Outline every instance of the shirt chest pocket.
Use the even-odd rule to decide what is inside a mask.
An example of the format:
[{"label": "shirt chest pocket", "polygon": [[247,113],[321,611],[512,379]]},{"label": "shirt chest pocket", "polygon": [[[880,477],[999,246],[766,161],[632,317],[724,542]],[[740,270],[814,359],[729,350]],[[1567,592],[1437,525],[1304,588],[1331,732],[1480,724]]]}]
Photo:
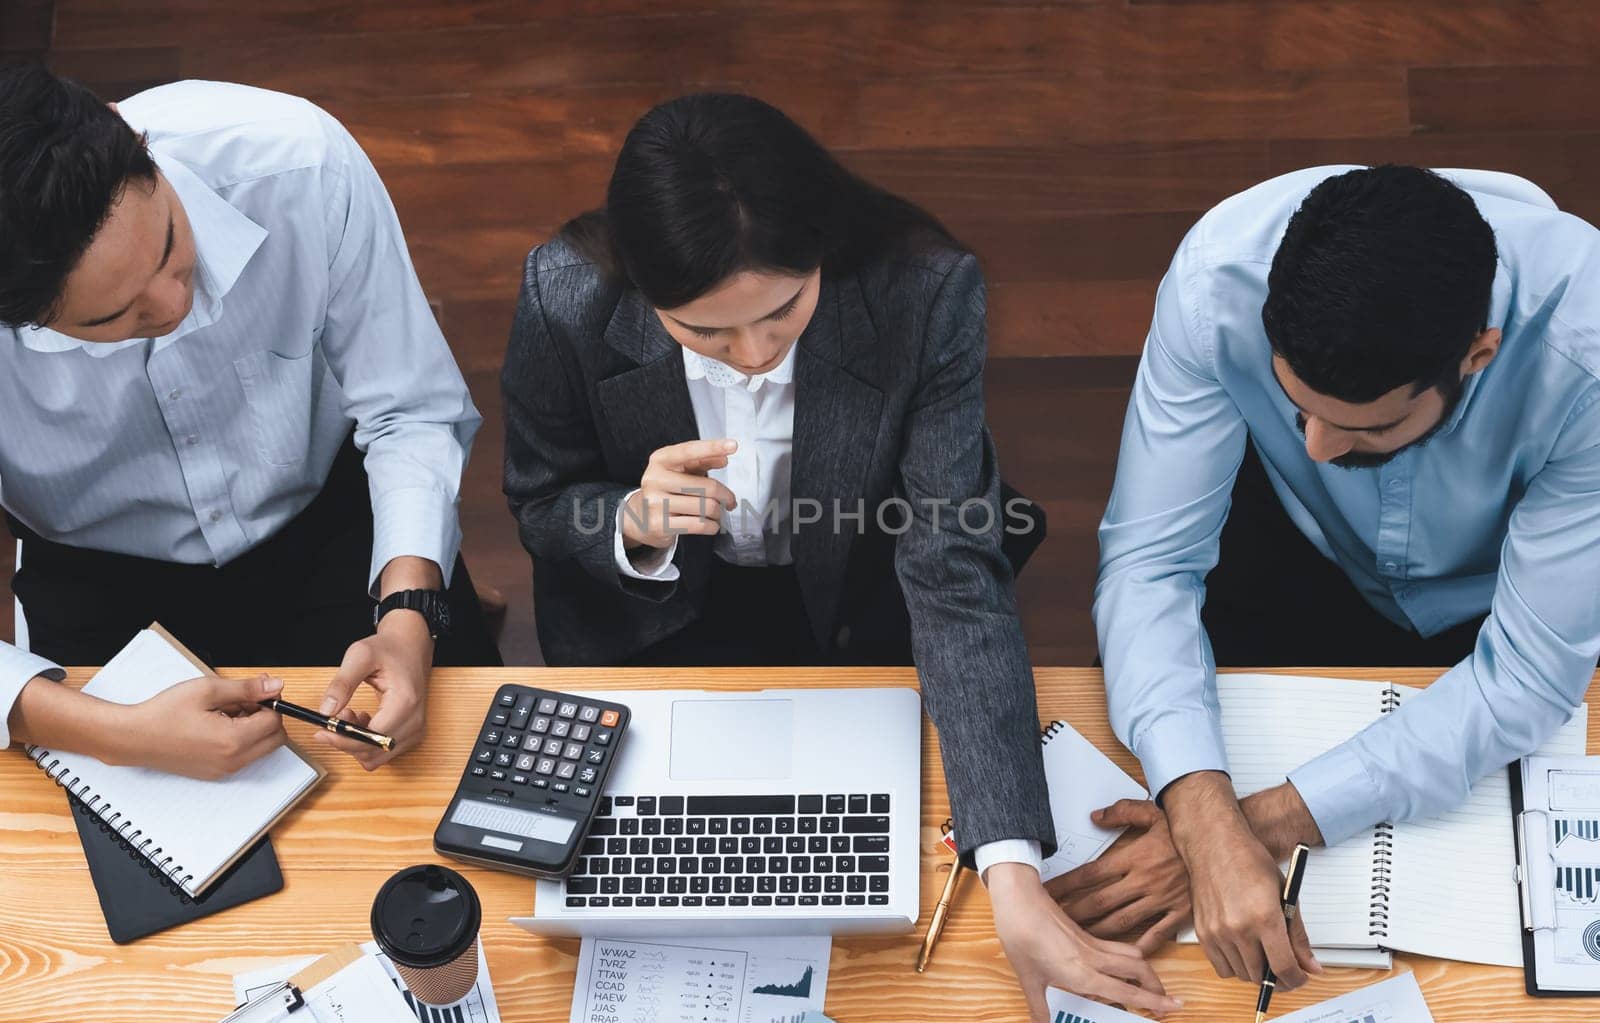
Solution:
[{"label": "shirt chest pocket", "polygon": [[263,459],[273,466],[289,466],[299,464],[307,457],[311,436],[313,377],[317,363],[309,349],[304,355],[290,357],[264,350],[240,357],[233,362],[250,412],[256,446]]}]

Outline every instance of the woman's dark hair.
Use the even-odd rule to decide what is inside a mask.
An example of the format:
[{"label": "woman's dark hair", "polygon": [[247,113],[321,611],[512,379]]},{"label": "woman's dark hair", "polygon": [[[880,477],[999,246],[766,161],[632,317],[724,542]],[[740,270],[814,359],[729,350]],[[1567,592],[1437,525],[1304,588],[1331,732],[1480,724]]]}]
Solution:
[{"label": "woman's dark hair", "polygon": [[958,245],[937,219],[913,204],[876,187],[849,172],[794,121],[773,106],[746,95],[699,94],[677,98],[651,109],[631,130],[621,148],[602,209],[578,217],[563,228],[562,235],[590,259],[636,288],[657,308],[676,308],[701,296],[732,274],[747,270],[807,274],[821,266],[830,276],[848,273],[876,255],[931,239]]},{"label": "woman's dark hair", "polygon": [[66,281],[131,179],[153,183],[158,172],[142,137],[88,89],[32,64],[0,69],[0,326],[46,323],[57,313]]},{"label": "woman's dark hair", "polygon": [[1407,383],[1417,392],[1457,382],[1461,360],[1487,324],[1498,255],[1493,232],[1466,191],[1433,172],[1415,167],[1387,165],[1351,171],[1325,179],[1310,191],[1289,222],[1271,265],[1262,320],[1273,351],[1286,360],[1295,375],[1316,392],[1347,402],[1368,403]]}]

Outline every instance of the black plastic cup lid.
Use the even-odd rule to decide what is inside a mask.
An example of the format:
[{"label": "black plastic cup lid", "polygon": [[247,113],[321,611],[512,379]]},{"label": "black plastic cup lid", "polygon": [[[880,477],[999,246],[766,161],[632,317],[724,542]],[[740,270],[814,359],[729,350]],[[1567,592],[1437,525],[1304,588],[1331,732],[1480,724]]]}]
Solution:
[{"label": "black plastic cup lid", "polygon": [[420,970],[449,964],[466,952],[477,939],[481,921],[481,905],[471,883],[454,871],[438,865],[416,865],[400,871],[384,884],[375,899],[371,913],[372,934],[381,949],[397,964]]}]

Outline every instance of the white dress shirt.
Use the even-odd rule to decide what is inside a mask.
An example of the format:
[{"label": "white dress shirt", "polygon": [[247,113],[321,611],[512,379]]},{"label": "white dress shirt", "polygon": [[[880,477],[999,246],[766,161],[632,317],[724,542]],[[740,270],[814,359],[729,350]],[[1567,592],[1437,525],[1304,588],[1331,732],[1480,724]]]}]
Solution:
[{"label": "white dress shirt", "polygon": [[[795,400],[794,365],[798,345],[792,346],[781,364],[764,374],[748,375],[683,347],[685,376],[700,438],[730,438],[740,445],[725,468],[710,470],[709,476],[727,486],[738,503],[734,512],[724,514],[722,528],[714,542],[714,554],[730,564],[745,567],[792,564],[791,478]],[[614,558],[620,573],[638,580],[670,582],[678,578],[679,570],[673,562],[678,542],[663,550],[644,548],[630,556],[624,546],[621,524],[627,500],[619,507],[614,540]],[[1009,839],[982,844],[974,852],[980,878],[994,862],[1021,862],[1042,870],[1041,845],[1032,839]]]},{"label": "white dress shirt", "polygon": [[[243,86],[187,81],[150,90],[118,104],[121,115],[149,138],[150,150],[192,224],[197,254],[194,308],[171,335],[112,344],[88,343],[39,327],[0,330],[7,366],[0,378],[0,497],[6,509],[44,538],[67,545],[181,563],[223,566],[273,536],[321,491],[334,456],[351,432],[364,452],[375,521],[370,584],[396,556],[416,556],[438,563],[448,580],[461,541],[456,507],[460,476],[480,418],[415,276],[395,212],[377,174],[353,138],[333,118],[304,100]],[[60,676],[50,663],[0,643],[0,747],[10,742],[6,720],[22,688],[34,675]]]}]

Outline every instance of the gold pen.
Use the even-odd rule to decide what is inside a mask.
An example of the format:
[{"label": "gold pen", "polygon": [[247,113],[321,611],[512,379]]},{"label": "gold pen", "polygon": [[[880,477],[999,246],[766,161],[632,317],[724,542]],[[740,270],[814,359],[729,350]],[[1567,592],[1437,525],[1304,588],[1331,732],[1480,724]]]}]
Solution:
[{"label": "gold pen", "polygon": [[[958,852],[931,919],[928,932],[919,953],[915,972],[924,973],[947,919],[952,901],[961,877],[966,868],[960,857]],[[946,820],[942,830],[947,836],[952,829],[952,821]]]}]

